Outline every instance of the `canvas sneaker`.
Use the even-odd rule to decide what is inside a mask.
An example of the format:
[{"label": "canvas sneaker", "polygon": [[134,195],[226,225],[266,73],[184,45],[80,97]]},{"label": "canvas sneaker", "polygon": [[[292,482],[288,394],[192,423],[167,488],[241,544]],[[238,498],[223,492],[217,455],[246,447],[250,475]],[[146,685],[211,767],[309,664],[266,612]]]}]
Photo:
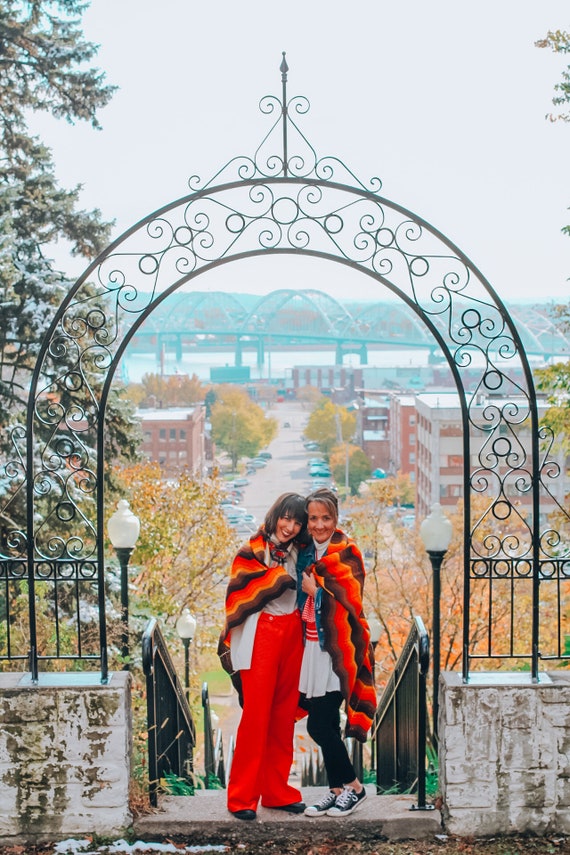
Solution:
[{"label": "canvas sneaker", "polygon": [[335,805],[337,795],[331,790],[325,794],[319,802],[309,806],[305,809],[304,814],[308,816],[321,816],[326,815],[328,810]]},{"label": "canvas sneaker", "polygon": [[345,787],[342,792],[336,798],[334,806],[330,807],[327,811],[327,816],[346,816],[353,812],[366,798],[366,792],[364,788],[358,794],[352,787]]}]

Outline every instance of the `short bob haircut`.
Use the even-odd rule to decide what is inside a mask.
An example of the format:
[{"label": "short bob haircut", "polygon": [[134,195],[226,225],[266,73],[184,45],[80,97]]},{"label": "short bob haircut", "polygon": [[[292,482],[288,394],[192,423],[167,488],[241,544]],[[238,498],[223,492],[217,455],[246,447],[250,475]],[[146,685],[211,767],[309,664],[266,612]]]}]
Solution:
[{"label": "short bob haircut", "polygon": [[288,492],[278,497],[266,514],[264,522],[264,528],[266,533],[269,537],[275,533],[278,520],[285,517],[293,519],[301,524],[301,530],[295,538],[295,540],[301,540],[306,532],[307,518],[306,503],[304,497],[296,493]]},{"label": "short bob haircut", "polygon": [[305,500],[305,506],[308,510],[309,504],[314,502],[323,504],[327,509],[334,521],[335,529],[338,523],[338,499],[334,492],[327,488],[320,488],[307,496]]}]

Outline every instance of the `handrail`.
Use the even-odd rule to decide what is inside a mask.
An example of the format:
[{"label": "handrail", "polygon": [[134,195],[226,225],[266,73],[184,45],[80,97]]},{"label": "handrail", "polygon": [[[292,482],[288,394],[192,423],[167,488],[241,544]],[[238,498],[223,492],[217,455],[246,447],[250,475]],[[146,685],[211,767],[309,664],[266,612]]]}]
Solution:
[{"label": "handrail", "polygon": [[215,741],[212,723],[212,716],[209,698],[208,685],[205,681],[202,685],[202,704],[204,712],[204,742],[205,788],[215,788],[218,784],[225,788],[226,784],[226,776],[223,746],[223,738],[221,729],[217,729]]},{"label": "handrail", "polygon": [[429,638],[421,617],[416,617],[403,649],[377,706],[373,735],[376,747],[376,779],[378,791],[389,791],[396,787],[402,792],[417,787],[418,803],[414,808],[420,810],[430,810],[433,806],[426,806],[426,685],[429,666]]},{"label": "handrail", "polygon": [[153,617],[148,623],[142,638],[142,663],[146,681],[148,728],[149,798],[152,806],[156,808],[160,780],[166,772],[188,781],[189,785],[194,786],[193,759],[193,750],[196,744],[196,730],[186,696],[175,669],[157,621]]}]

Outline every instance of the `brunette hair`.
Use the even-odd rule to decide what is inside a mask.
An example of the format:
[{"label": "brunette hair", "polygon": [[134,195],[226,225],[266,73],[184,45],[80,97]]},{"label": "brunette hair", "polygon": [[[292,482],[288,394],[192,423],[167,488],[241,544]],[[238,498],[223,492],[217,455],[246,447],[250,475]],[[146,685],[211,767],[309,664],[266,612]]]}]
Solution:
[{"label": "brunette hair", "polygon": [[319,488],[305,498],[305,506],[308,510],[309,503],[316,502],[323,504],[327,509],[333,518],[335,526],[336,527],[338,523],[338,499],[334,492],[327,488]]},{"label": "brunette hair", "polygon": [[301,524],[301,530],[295,538],[295,540],[302,540],[306,532],[307,518],[306,503],[304,498],[296,493],[288,492],[280,495],[267,512],[264,522],[265,533],[269,537],[275,533],[278,520],[284,517],[292,518]]}]

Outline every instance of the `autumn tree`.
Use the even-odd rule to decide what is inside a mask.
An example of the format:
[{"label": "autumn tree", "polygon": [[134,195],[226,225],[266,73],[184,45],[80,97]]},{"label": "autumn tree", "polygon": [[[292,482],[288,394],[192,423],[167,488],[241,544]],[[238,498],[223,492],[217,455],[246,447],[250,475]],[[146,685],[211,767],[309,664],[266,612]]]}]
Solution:
[{"label": "autumn tree", "polygon": [[252,402],[246,392],[238,387],[223,385],[216,389],[217,399],[211,410],[212,437],[215,444],[230,455],[232,466],[235,472],[239,460],[242,456],[253,457],[274,438],[277,432],[277,422],[275,418],[267,416],[261,407]]},{"label": "autumn tree", "polygon": [[148,373],[142,376],[141,385],[144,391],[143,401],[148,405],[152,401],[155,406],[172,407],[179,407],[190,406],[204,400],[205,390],[197,375],[177,374],[165,376],[155,373]]},{"label": "autumn tree", "polygon": [[371,466],[369,458],[360,447],[348,443],[333,447],[330,454],[329,463],[334,478],[337,483],[345,486],[348,475],[348,487],[350,495],[356,495],[362,482],[369,478],[371,473]]},{"label": "autumn tree", "polygon": [[344,407],[334,404],[329,398],[324,398],[317,405],[309,417],[304,433],[306,439],[317,442],[322,452],[328,457],[333,447],[337,445],[340,440],[347,442],[353,437],[356,425],[356,416]]},{"label": "autumn tree", "polygon": [[[555,52],[563,54],[570,53],[570,33],[563,30],[558,30],[554,31],[549,31],[545,37],[535,42],[535,45],[540,48],[549,48]],[[566,105],[570,104],[570,66],[562,71],[562,80],[554,86],[556,94],[552,100],[556,108],[566,108]],[[570,112],[564,111],[557,114],[550,113],[546,115],[548,119],[553,122],[558,120],[570,122]]]},{"label": "autumn tree", "polygon": [[[563,440],[568,450],[570,442],[570,364],[566,362],[559,362],[534,371],[538,389],[548,394],[548,401],[551,406],[542,421],[552,429],[553,433]],[[570,338],[570,302],[563,304],[556,304],[551,307],[550,313],[561,332]]]},{"label": "autumn tree", "polygon": [[300,387],[296,390],[296,400],[300,402],[304,405],[305,403],[314,406],[323,398],[322,391],[317,387],[308,385]]},{"label": "autumn tree", "polygon": [[206,625],[218,632],[223,618],[223,600],[229,567],[236,549],[235,537],[220,510],[222,494],[217,478],[199,479],[190,473],[182,473],[176,482],[162,478],[160,467],[157,463],[146,462],[122,469],[120,476],[126,486],[131,508],[141,521],[141,531],[131,563],[139,568],[133,586],[139,610],[150,609],[152,614],[161,615],[164,622],[169,623],[187,606]]},{"label": "autumn tree", "polygon": [[[430,634],[432,630],[432,569],[418,530],[405,528],[394,513],[395,485],[387,479],[371,486],[366,496],[352,501],[346,525],[354,536],[364,555],[367,574],[365,589],[366,613],[377,617],[383,630],[376,651],[378,681],[382,685],[391,673],[416,616],[421,616]],[[441,568],[440,632],[441,670],[458,670],[462,659],[464,578],[463,573],[463,521],[462,502],[449,515],[453,527],[454,535]],[[506,578],[504,596],[499,594],[500,579],[495,584],[492,614],[489,609],[490,599],[489,580],[483,577],[472,584],[470,603],[470,650],[471,654],[484,653],[490,627],[499,652],[503,643],[507,657],[511,623],[511,599]],[[530,584],[517,597],[516,610],[515,641],[529,638],[532,592]],[[473,499],[473,518],[481,520],[479,537],[500,535],[497,520],[487,513],[489,503],[488,498],[481,496]],[[516,524],[511,519],[509,533],[517,534]]]}]

